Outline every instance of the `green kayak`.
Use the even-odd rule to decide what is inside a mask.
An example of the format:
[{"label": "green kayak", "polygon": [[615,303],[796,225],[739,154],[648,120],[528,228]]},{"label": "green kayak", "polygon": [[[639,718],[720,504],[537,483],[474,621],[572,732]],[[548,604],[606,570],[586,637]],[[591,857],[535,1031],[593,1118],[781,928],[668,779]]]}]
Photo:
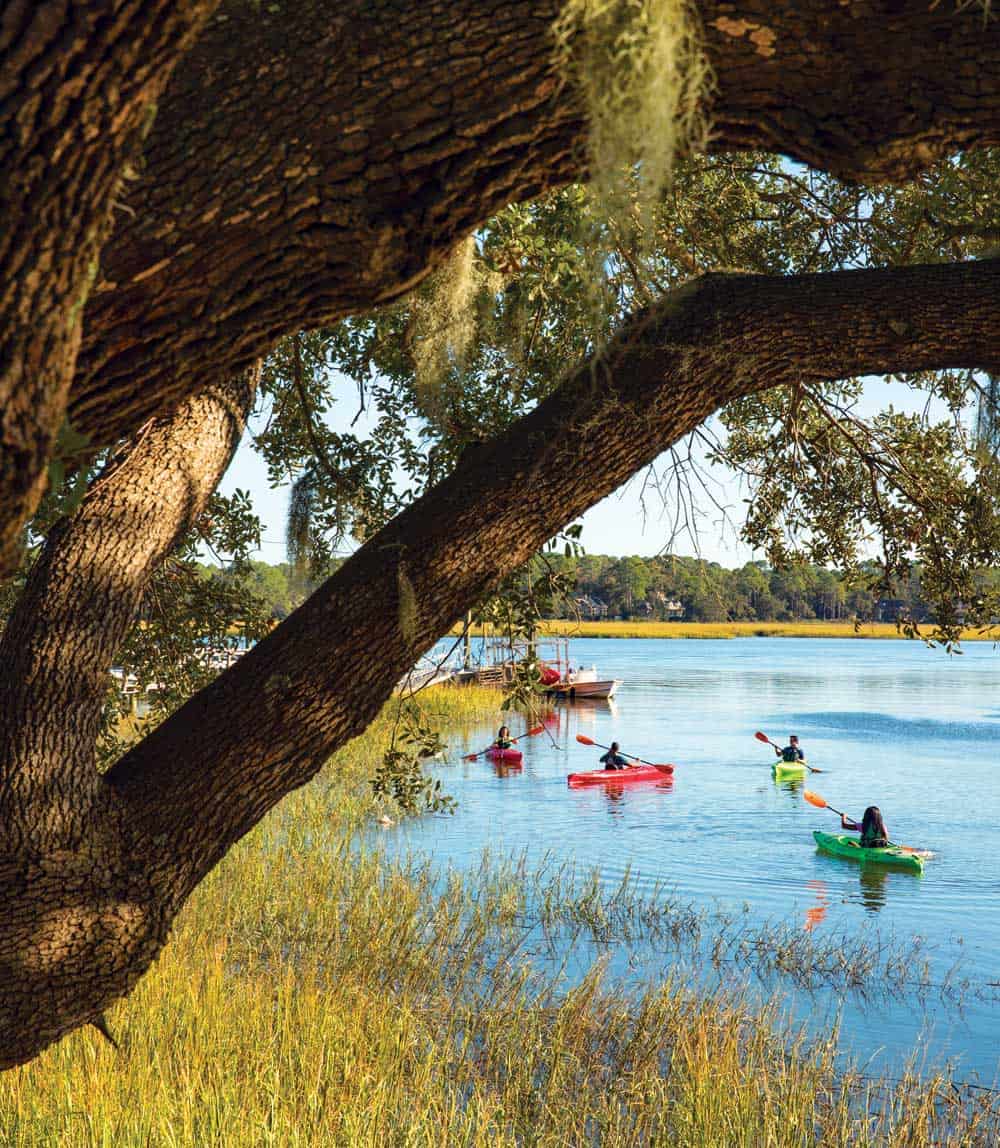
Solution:
[{"label": "green kayak", "polygon": [[895,846],[883,848],[863,848],[856,837],[830,834],[814,830],[813,835],[819,849],[840,857],[846,857],[869,863],[886,864],[907,869],[919,873],[923,871],[924,865],[923,859],[914,853]]},{"label": "green kayak", "polygon": [[799,778],[804,776],[807,770],[807,767],[804,761],[790,762],[779,760],[772,765],[772,774],[775,779],[792,778]]}]

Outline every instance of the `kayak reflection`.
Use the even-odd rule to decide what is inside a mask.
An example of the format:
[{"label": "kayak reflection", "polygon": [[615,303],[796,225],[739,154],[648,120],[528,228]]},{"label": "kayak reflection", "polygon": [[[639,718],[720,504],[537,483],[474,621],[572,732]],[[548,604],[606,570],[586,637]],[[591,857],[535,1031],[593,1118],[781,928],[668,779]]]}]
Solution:
[{"label": "kayak reflection", "polygon": [[[615,815],[620,815],[624,808],[624,795],[628,792],[634,794],[643,790],[638,791],[629,786],[612,781],[603,784],[599,787],[604,793],[608,800],[610,812]],[[646,794],[650,790],[673,791],[673,778],[666,777],[660,782],[644,787]]]},{"label": "kayak reflection", "polygon": [[796,804],[798,804],[801,793],[804,783],[802,778],[774,778],[776,787],[788,793]]},{"label": "kayak reflection", "polygon": [[827,888],[824,882],[820,880],[812,879],[806,882],[806,887],[815,898],[817,903],[806,910],[806,917],[804,928],[809,932],[824,919],[829,907],[829,898]]},{"label": "kayak reflection", "polygon": [[859,875],[862,903],[868,913],[876,913],[885,905],[887,897],[886,885],[889,875],[888,870],[872,865],[861,865]]}]

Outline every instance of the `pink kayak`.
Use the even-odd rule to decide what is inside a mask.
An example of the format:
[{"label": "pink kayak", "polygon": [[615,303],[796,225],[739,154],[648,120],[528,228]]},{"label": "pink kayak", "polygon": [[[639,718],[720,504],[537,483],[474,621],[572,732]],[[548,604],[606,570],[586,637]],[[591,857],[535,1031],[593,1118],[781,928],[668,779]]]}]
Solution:
[{"label": "pink kayak", "polygon": [[672,775],[674,767],[670,763],[661,765],[639,765],[617,770],[597,770],[568,774],[568,786],[575,787],[610,783],[619,784],[651,780],[664,780]]},{"label": "pink kayak", "polygon": [[503,749],[494,746],[485,751],[485,755],[493,761],[511,764],[521,763],[523,755],[521,751],[512,747]]}]

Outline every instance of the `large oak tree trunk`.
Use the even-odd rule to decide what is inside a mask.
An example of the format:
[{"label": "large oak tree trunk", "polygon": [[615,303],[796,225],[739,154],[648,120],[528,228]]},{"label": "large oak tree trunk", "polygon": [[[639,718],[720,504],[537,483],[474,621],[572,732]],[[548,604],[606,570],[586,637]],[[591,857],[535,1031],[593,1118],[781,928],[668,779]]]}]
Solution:
[{"label": "large oak tree trunk", "polygon": [[[7,895],[0,905],[0,1067],[25,1060],[127,991],[153,960],[180,905],[219,858],[289,790],[306,782],[330,752],[363,729],[413,660],[473,602],[557,530],[702,421],[721,404],[780,383],[895,371],[999,366],[1000,262],[778,278],[716,275],[691,284],[635,318],[598,359],[576,368],[557,391],[505,435],[464,460],[457,470],[379,533],[277,630],[145,739],[102,777],[96,776],[83,741],[66,712],[40,743],[19,725],[41,719],[49,680],[56,695],[92,714],[101,682],[86,656],[106,665],[136,588],[223,465],[237,422],[217,403],[184,423],[163,424],[95,492],[33,571],[28,597],[0,651],[12,667],[3,703],[19,720],[8,731],[0,802],[10,821],[0,882]],[[39,617],[58,588],[63,627],[80,645],[69,652],[83,681],[63,675]],[[150,512],[148,496],[131,505],[125,490],[142,475],[161,472],[156,459],[164,450],[177,461],[158,482],[164,521]],[[121,567],[124,535],[145,549],[121,585],[107,582]],[[80,621],[67,629],[64,610],[83,610]],[[197,449],[206,452],[203,462],[180,464]]]},{"label": "large oak tree trunk", "polygon": [[[87,308],[84,347],[71,400],[72,418],[97,441],[108,442],[213,377],[223,377],[267,351],[281,334],[325,323],[396,298],[415,285],[455,243],[502,207],[581,177],[586,165],[586,127],[574,93],[553,68],[550,26],[560,6],[555,0],[345,0],[303,0],[291,21],[284,7],[227,0],[169,86],[147,147],[144,177],[128,194],[136,216],[122,220],[104,254],[101,281]],[[1000,19],[985,20],[978,5],[901,0],[835,4],[827,0],[701,0],[695,5],[718,86],[709,99],[713,150],[777,150],[850,179],[904,178],[952,150],[1000,143]]]},{"label": "large oak tree trunk", "polygon": [[172,878],[146,863],[139,864],[126,811],[95,770],[95,745],[112,656],[135,617],[140,598],[153,572],[204,507],[233,456],[252,400],[256,375],[251,372],[184,402],[171,420],[150,426],[98,479],[75,515],[53,530],[0,641],[0,1065],[22,1061],[67,1030],[94,1018],[106,1004],[128,989],[163,944],[173,911]]},{"label": "large oak tree trunk", "polygon": [[129,160],[136,158],[155,103],[171,71],[217,0],[27,0],[14,0],[0,5],[0,578],[15,565],[19,529],[34,510],[45,487],[48,462],[63,419],[80,340],[84,307],[97,274],[101,248],[110,228],[112,203]]}]

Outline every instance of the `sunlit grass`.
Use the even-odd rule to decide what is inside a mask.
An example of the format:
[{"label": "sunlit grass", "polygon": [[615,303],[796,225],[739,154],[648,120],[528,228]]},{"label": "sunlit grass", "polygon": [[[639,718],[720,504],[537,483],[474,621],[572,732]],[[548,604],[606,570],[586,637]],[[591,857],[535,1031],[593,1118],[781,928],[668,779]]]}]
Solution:
[{"label": "sunlit grass", "polygon": [[[0,1076],[0,1143],[7,1146],[169,1146],[566,1145],[793,1146],[813,1145],[987,1145],[1000,1139],[997,1110],[964,1101],[944,1079],[887,1086],[835,1069],[836,1034],[811,1046],[791,1033],[776,1010],[755,1011],[737,991],[707,992],[676,979],[625,995],[600,963],[569,993],[559,979],[559,963],[531,955],[540,936],[558,944],[579,934],[598,945],[613,939],[655,938],[674,951],[719,926],[658,890],[640,891],[627,875],[615,889],[552,862],[533,870],[524,859],[484,861],[480,872],[442,879],[429,862],[388,863],[378,847],[378,815],[387,811],[364,784],[392,732],[392,712],[334,758],[317,782],[293,794],[232,852],[196,893],[178,921],[172,942],[132,996],[111,1010],[108,1020],[122,1047],[117,1053],[92,1028],[73,1035],[29,1065]],[[493,721],[499,698],[488,691],[434,690],[420,699],[445,720]],[[827,949],[772,930],[769,963],[817,964]],[[718,964],[750,961],[763,946],[736,920],[724,938]],[[883,978],[887,965],[857,957],[863,976]]]},{"label": "sunlit grass", "polygon": [[[546,635],[588,638],[666,638],[709,639],[751,637],[886,639],[899,639],[903,637],[893,623],[863,623],[856,629],[853,622],[725,622],[715,623],[636,621],[581,621],[556,619],[543,621],[541,631]],[[983,634],[976,630],[965,630],[961,641],[987,640],[996,641],[995,636]]]}]

